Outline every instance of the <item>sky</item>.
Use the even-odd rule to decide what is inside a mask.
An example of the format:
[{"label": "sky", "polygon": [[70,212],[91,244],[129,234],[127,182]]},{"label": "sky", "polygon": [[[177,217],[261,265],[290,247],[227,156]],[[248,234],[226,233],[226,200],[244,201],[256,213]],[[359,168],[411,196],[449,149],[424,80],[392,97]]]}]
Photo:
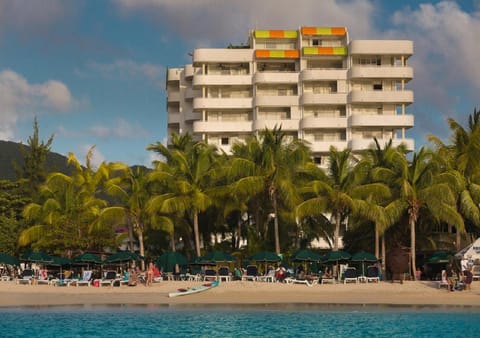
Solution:
[{"label": "sky", "polygon": [[191,63],[190,53],[196,48],[223,48],[230,44],[246,43],[249,29],[297,29],[302,26],[346,26],[351,39],[406,39],[414,41],[414,55],[408,61],[414,69],[414,78],[407,87],[414,90],[415,101],[406,111],[415,116],[415,127],[407,131],[407,137],[415,139],[416,149],[428,144],[427,135],[433,134],[448,142],[449,132],[447,118],[453,118],[464,125],[476,106],[480,108],[480,6],[480,0],[435,1],[347,0],[77,0],[0,0],[0,139],[26,143],[33,130],[34,116],[38,120],[41,138],[46,141],[53,133],[52,151],[62,154],[74,153],[83,163],[87,152],[94,145],[93,163],[121,161],[130,165],[138,164],[150,166],[155,154],[146,150],[147,145],[167,140],[167,124],[165,78],[166,69]]}]

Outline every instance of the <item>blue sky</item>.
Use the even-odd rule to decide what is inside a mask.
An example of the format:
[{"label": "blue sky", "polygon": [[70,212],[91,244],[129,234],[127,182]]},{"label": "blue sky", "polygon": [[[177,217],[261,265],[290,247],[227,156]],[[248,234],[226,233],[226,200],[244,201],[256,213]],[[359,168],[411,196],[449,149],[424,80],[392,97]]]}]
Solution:
[{"label": "blue sky", "polygon": [[52,0],[0,0],[0,139],[23,142],[32,134],[33,117],[37,115],[42,139],[47,139],[51,134],[55,135],[52,150],[64,154],[73,152],[82,162],[88,149],[95,144],[94,162],[109,161],[122,161],[126,163],[150,165],[153,155],[144,148],[158,141],[165,142],[167,136],[165,90],[165,70],[169,67],[177,67],[190,62],[189,52],[198,47],[224,47],[230,43],[244,43],[249,29],[295,29],[301,26],[346,26],[352,39],[376,39],[389,38],[414,40],[415,55],[409,60],[415,71],[414,79],[409,85],[415,92],[415,102],[407,111],[415,115],[415,126],[406,136],[415,138],[417,148],[427,143],[426,135],[434,134],[446,140],[449,134],[446,118],[453,117],[463,124],[468,116],[480,103],[477,99],[480,88],[480,66],[478,60],[480,53],[480,0],[451,1],[327,0],[262,0],[78,0],[74,1]]}]

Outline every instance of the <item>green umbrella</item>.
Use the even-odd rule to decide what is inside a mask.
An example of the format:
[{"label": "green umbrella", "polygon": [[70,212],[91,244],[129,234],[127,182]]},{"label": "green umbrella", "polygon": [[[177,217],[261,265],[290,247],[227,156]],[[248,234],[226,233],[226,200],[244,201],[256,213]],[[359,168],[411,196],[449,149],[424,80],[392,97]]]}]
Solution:
[{"label": "green umbrella", "polygon": [[296,252],[291,258],[292,261],[315,262],[320,261],[321,259],[321,255],[311,250],[307,249],[303,249],[301,250]]},{"label": "green umbrella", "polygon": [[31,251],[33,252],[24,253],[26,254],[22,255],[21,260],[31,262],[47,264],[53,262],[53,258],[49,255],[46,253],[38,251]]},{"label": "green umbrella", "polygon": [[432,256],[426,261],[429,264],[445,264],[450,263],[452,256],[452,255],[450,252],[446,251],[436,251],[438,252],[434,252]]},{"label": "green umbrella", "polygon": [[96,264],[101,264],[102,262],[102,258],[101,260],[100,256],[90,253],[84,253],[73,258],[73,264],[77,263]]},{"label": "green umbrella", "polygon": [[185,256],[179,252],[166,252],[160,256],[157,261],[157,263],[158,267],[162,269],[164,272],[173,272],[175,271],[175,267],[178,263],[179,266],[183,266],[187,264],[187,260]]},{"label": "green umbrella", "polygon": [[6,253],[0,253],[0,264],[3,264],[15,266],[19,266],[20,264],[19,260],[15,257]]},{"label": "green umbrella", "polygon": [[340,262],[345,262],[351,259],[352,256],[348,253],[344,251],[339,250],[337,251],[332,251],[323,256],[323,262],[336,262],[337,264]]},{"label": "green umbrella", "polygon": [[253,255],[251,258],[252,261],[263,262],[277,262],[281,261],[281,259],[276,253],[268,251],[262,251]]},{"label": "green umbrella", "polygon": [[378,260],[376,256],[370,253],[364,251],[360,251],[352,256],[351,259],[352,262],[361,262],[362,264],[362,273],[365,273],[365,262],[373,263],[378,262]]},{"label": "green umbrella", "polygon": [[143,257],[135,253],[134,253],[127,251],[125,252],[119,252],[112,255],[107,258],[102,262],[105,263],[119,263],[133,261],[141,260],[144,258]]}]

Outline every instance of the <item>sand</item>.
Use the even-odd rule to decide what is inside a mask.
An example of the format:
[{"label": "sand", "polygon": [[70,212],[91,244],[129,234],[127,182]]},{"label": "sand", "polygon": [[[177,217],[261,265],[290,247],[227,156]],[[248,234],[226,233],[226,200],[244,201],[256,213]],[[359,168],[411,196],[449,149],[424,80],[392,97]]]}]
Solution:
[{"label": "sand", "polygon": [[224,282],[217,287],[205,292],[172,298],[168,298],[168,293],[180,288],[190,287],[201,284],[197,282],[167,281],[156,283],[150,287],[140,285],[133,287],[124,286],[118,287],[56,287],[49,285],[18,285],[13,282],[0,282],[0,307],[60,305],[80,305],[141,304],[150,305],[213,304],[342,304],[444,306],[480,307],[480,281],[474,281],[470,291],[461,291],[449,292],[444,288],[438,289],[436,282],[418,281],[407,281],[402,284],[386,282],[363,284],[320,284],[310,287],[300,284],[269,283],[246,281]]}]

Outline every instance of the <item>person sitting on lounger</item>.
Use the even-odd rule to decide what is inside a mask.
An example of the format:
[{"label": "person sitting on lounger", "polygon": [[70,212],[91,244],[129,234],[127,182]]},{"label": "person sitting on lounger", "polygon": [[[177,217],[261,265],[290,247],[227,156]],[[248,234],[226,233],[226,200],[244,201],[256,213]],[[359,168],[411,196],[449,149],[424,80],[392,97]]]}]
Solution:
[{"label": "person sitting on lounger", "polygon": [[282,265],[280,261],[276,270],[276,277],[277,281],[281,282],[285,282],[284,281],[286,277],[286,270]]}]

